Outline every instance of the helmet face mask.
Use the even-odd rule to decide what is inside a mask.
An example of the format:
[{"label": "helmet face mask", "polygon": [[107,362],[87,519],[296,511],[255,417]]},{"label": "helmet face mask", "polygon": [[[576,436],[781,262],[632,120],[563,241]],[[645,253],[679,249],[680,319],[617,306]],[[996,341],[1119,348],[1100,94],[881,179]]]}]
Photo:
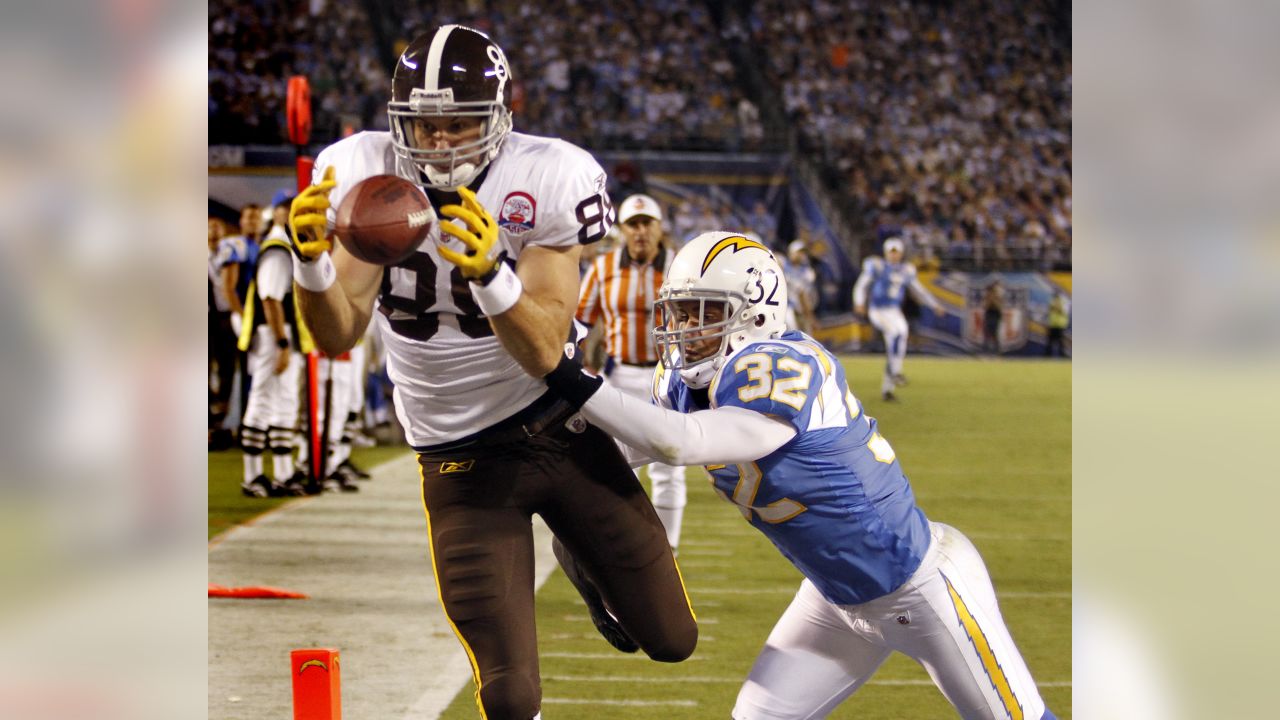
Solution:
[{"label": "helmet face mask", "polygon": [[698,236],[680,250],[668,271],[656,303],[662,323],[654,331],[654,339],[664,367],[679,371],[686,384],[695,389],[707,387],[733,352],[753,341],[778,337],[786,330],[785,321],[787,294],[784,276],[773,254],[762,244],[734,233],[714,232]]},{"label": "helmet face mask", "polygon": [[[512,76],[503,51],[481,32],[458,25],[448,25],[416,38],[406,49],[395,67],[388,113],[398,175],[418,184],[441,189],[452,189],[471,183],[493,159],[512,129],[510,106]],[[419,122],[425,122],[447,140],[442,148],[435,141],[422,148],[414,129]],[[449,130],[454,120],[479,120],[479,131],[472,140],[470,130],[454,133]]]}]

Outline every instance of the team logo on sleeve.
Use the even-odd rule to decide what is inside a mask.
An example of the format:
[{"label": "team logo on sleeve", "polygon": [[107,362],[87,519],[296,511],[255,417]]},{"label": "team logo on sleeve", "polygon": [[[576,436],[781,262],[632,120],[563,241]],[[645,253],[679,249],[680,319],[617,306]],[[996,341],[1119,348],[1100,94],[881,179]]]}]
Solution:
[{"label": "team logo on sleeve", "polygon": [[516,191],[507,195],[502,204],[498,220],[498,225],[513,235],[520,235],[534,229],[536,210],[536,201],[527,193],[520,191]]}]

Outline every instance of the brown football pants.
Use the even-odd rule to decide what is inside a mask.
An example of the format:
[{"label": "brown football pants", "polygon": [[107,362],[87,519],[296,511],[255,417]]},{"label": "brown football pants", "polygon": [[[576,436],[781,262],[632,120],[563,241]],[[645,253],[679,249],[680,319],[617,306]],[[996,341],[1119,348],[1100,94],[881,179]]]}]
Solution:
[{"label": "brown football pants", "polygon": [[559,421],[540,434],[503,445],[478,444],[460,449],[419,453],[433,566],[443,608],[471,661],[481,715],[489,720],[529,720],[540,710],[541,694],[534,611],[534,557],[531,515],[537,513],[594,580],[606,602],[626,631],[653,660],[676,663],[689,657],[697,642],[697,625],[662,525],[640,484],[610,437],[592,425],[576,433]]}]

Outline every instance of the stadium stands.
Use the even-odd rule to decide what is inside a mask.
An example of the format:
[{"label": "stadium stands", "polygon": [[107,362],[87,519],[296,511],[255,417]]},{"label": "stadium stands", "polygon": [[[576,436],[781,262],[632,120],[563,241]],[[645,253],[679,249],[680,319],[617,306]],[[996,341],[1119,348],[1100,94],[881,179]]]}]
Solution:
[{"label": "stadium stands", "polygon": [[[209,144],[284,144],[284,80],[294,72],[312,80],[316,143],[326,143],[355,130],[384,128],[389,67],[403,42],[441,21],[464,22],[502,38],[517,72],[517,128],[530,133],[561,136],[594,150],[710,150],[734,152],[776,148],[778,139],[793,136],[792,148],[817,162],[828,190],[849,200],[863,252],[898,234],[926,266],[954,269],[1039,270],[1071,268],[1071,55],[1069,11],[1048,0],[963,0],[885,4],[866,0],[804,4],[762,0],[749,4],[686,0],[598,4],[559,0],[535,4],[515,2],[339,3],[317,0],[280,6],[243,0],[215,0],[209,7]],[[750,208],[731,209],[744,217]]]}]

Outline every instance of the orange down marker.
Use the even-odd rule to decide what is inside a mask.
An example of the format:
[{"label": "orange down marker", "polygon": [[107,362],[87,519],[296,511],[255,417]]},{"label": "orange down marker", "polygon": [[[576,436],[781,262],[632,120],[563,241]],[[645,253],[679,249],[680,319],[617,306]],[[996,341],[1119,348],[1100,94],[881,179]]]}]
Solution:
[{"label": "orange down marker", "polygon": [[294,720],[341,720],[339,650],[332,648],[292,649],[291,658]]}]

